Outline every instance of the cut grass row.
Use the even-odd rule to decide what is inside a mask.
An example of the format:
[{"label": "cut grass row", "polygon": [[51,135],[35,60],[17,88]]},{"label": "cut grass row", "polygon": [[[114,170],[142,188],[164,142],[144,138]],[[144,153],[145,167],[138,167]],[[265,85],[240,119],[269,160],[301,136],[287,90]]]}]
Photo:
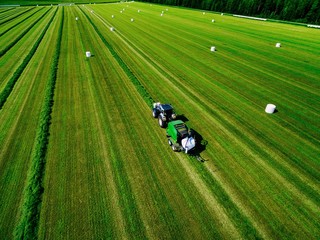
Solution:
[{"label": "cut grass row", "polygon": [[[38,47],[46,33],[50,25],[53,18],[54,18],[53,16],[49,22],[48,22],[37,40],[35,41],[33,46],[29,53],[26,56],[21,64],[15,71],[12,76],[8,81],[3,89],[0,94],[0,109],[2,108],[6,101],[8,97],[11,93],[14,86],[22,73],[28,64],[34,54],[37,50]],[[39,21],[40,21],[42,17],[50,11],[50,9],[47,9],[49,10],[43,14],[38,20],[32,26],[29,30]],[[11,47],[11,43],[10,46],[7,50],[6,48],[6,52]],[[23,35],[21,35],[22,39]]]},{"label": "cut grass row", "polygon": [[[41,20],[50,10],[50,7],[49,9],[35,21],[33,21],[33,23],[25,29],[17,36],[12,40],[6,36],[5,37],[4,39],[7,39],[7,44],[4,44],[0,52],[0,57],[1,57],[11,48],[21,39]],[[19,28],[23,29],[22,27]]]},{"label": "cut grass row", "polygon": [[[207,79],[201,78],[202,74],[205,74],[205,68],[201,74],[197,74],[198,78],[194,78],[193,82],[196,79],[198,81],[191,84],[189,84],[186,82],[192,80],[190,76],[184,76],[184,78],[180,78],[184,80],[183,84],[175,79],[169,79],[174,80],[174,84],[180,87],[186,92],[190,94],[189,97],[193,95],[196,102],[199,103],[199,100],[201,100],[201,104],[204,106],[207,105],[208,108],[205,108],[205,111],[208,111],[208,109],[218,109],[210,114],[212,117],[217,115],[222,117],[220,119],[222,119],[217,124],[218,127],[225,125],[226,122],[230,122],[231,124],[227,129],[231,126],[235,129],[239,128],[240,125],[241,129],[244,128],[245,130],[241,130],[245,135],[248,135],[253,139],[254,142],[258,142],[259,144],[255,146],[250,146],[250,140],[246,148],[250,151],[241,157],[242,154],[237,153],[242,148],[238,149],[231,145],[233,147],[229,151],[233,156],[231,159],[236,159],[244,163],[244,160],[248,158],[248,156],[254,157],[255,160],[257,157],[264,159],[263,161],[268,159],[273,161],[276,160],[278,164],[283,166],[282,169],[277,170],[275,167],[276,171],[279,171],[280,174],[284,171],[290,175],[283,175],[286,176],[287,182],[292,180],[292,177],[296,179],[296,183],[301,183],[298,191],[295,192],[296,195],[298,192],[303,193],[306,186],[306,182],[309,186],[306,188],[312,191],[310,193],[315,192],[312,190],[316,186],[316,180],[313,177],[316,177],[317,171],[315,169],[313,175],[310,175],[308,173],[304,173],[302,168],[299,167],[299,176],[293,169],[297,169],[297,165],[295,164],[292,166],[292,162],[284,163],[283,160],[289,160],[291,158],[292,159],[292,154],[289,154],[287,156],[291,157],[289,159],[283,156],[281,152],[288,148],[287,146],[279,145],[279,141],[282,141],[279,138],[279,132],[273,133],[274,123],[268,123],[264,121],[263,124],[266,124],[266,127],[262,131],[260,121],[257,121],[254,125],[249,125],[248,128],[244,128],[245,125],[238,120],[242,120],[244,116],[246,121],[252,118],[252,114],[247,114],[254,110],[254,113],[259,115],[259,111],[253,108],[248,108],[249,105],[241,105],[243,109],[240,108],[238,109],[232,106],[238,106],[239,101],[235,101],[236,104],[229,103],[226,100],[233,100],[228,97],[226,100],[223,100],[225,96],[230,96],[230,93],[226,92],[221,94],[221,100],[217,99],[217,94],[220,95],[219,91],[215,90],[214,95],[212,95],[214,88],[212,87],[215,82],[210,84]],[[164,46],[159,46],[164,38],[157,39],[153,39],[149,41],[135,41],[136,45],[140,46],[144,43],[150,47],[144,49],[150,55],[153,56],[154,61],[158,63],[161,62],[162,64],[168,63],[167,69],[172,69],[167,71],[177,75],[182,71],[178,69],[184,69],[184,71],[186,73],[192,74],[193,71],[189,67],[187,72],[184,67],[189,66],[187,62],[184,61],[184,65],[179,64],[177,61],[167,60],[171,58],[168,56],[171,53],[169,49],[161,52],[161,54],[158,53],[160,52],[158,49],[166,49]],[[117,14],[114,20],[111,21],[115,21],[117,19],[119,21],[117,26],[116,22],[112,24],[122,33],[127,36],[130,35],[130,40],[134,38],[131,38],[132,35],[135,35],[138,40],[138,36],[141,36],[142,33],[136,31],[136,27],[140,28],[140,25],[138,23],[138,15],[135,10],[139,7],[135,8],[134,13],[132,12],[129,13],[130,8],[126,9],[126,13],[125,17],[122,17],[122,15]],[[297,144],[300,144],[302,140],[303,142],[308,142],[308,145],[305,147],[305,150],[311,149],[309,152],[305,152],[304,155],[299,158],[300,163],[303,163],[304,167],[309,165],[311,170],[312,168],[317,169],[317,166],[312,163],[314,159],[313,157],[315,152],[313,151],[316,150],[317,141],[310,144],[310,139],[305,134],[302,139],[300,136],[297,137],[297,134],[296,130],[290,134],[297,142]],[[280,152],[276,152],[275,155],[270,156],[270,154],[268,156],[260,153],[252,155],[247,155],[249,152],[257,151],[253,149],[268,149],[266,152],[269,150],[268,145],[270,140],[275,139],[273,140],[277,145]],[[150,77],[151,74],[148,75],[148,79],[144,81],[140,79],[148,90],[155,94],[159,94],[159,91],[156,90],[157,88],[158,81],[155,79],[153,87],[147,87],[152,84],[152,76]],[[224,81],[220,80],[222,82],[218,85],[219,88],[223,87],[223,84],[226,84],[228,82],[235,84],[232,88],[236,95],[234,96],[239,97],[239,96],[245,96],[245,102],[252,97],[244,92],[234,91],[236,85],[238,87],[233,81],[226,79]],[[167,99],[172,102],[172,99],[176,98],[177,96],[172,96],[171,99],[167,98],[172,95],[169,92],[164,90],[164,88],[170,88],[170,87],[161,88],[161,99]],[[213,130],[208,129],[208,126],[212,125],[209,123],[202,122],[202,124],[197,124],[201,129],[201,125],[206,125],[207,128],[205,132],[220,133],[215,135],[221,135],[221,129],[218,128],[216,130],[212,129],[212,126],[210,128]],[[270,127],[270,133],[272,136],[276,136],[271,138],[271,136],[265,134],[267,138],[264,137],[266,143],[261,145],[260,140],[256,140],[261,138],[261,134]],[[208,140],[214,140],[212,142],[219,140],[220,144],[223,144],[223,148],[230,148],[230,145],[223,144],[224,142],[227,142],[223,137],[217,139],[217,136],[214,136],[215,141],[211,136]],[[222,164],[224,171],[230,171],[230,166],[234,165],[234,163],[228,161],[224,163],[222,162],[218,164]],[[109,18],[111,19],[111,14],[114,14],[114,12],[117,12],[117,9],[110,9],[104,12],[106,19]],[[151,30],[145,26],[141,26],[142,31],[148,32],[153,30],[156,23],[152,24],[152,19],[149,17],[148,21],[153,26]],[[130,55],[127,52],[121,49],[126,49],[128,47],[124,45],[116,49],[120,52],[123,51],[122,56],[129,56],[126,59],[130,58]],[[252,170],[256,168],[256,170],[260,169],[259,165],[256,165],[255,167],[251,166],[247,164],[242,166],[248,169],[247,171],[252,172]],[[179,30],[178,26],[177,28],[171,30],[167,28],[168,22],[166,23],[165,33],[167,34],[168,32],[173,33]],[[136,55],[132,59],[131,66],[140,64],[138,62],[142,60],[136,58]],[[205,62],[207,58],[197,58],[192,60],[192,69],[198,69],[194,65],[199,59],[205,59]],[[234,135],[236,138],[235,139],[242,139],[244,137],[241,135],[233,134],[233,131],[231,127],[228,131],[232,133],[231,136]],[[221,158],[215,154],[213,149],[207,149],[211,151],[211,159]],[[197,91],[201,91],[201,95],[200,94],[195,95],[195,91],[188,91],[188,89],[196,88],[194,86],[197,87]],[[201,119],[207,119],[208,115],[198,112],[195,115],[199,116],[204,115]],[[130,17],[134,17],[135,21],[134,24],[128,24]],[[265,175],[261,173],[254,177],[255,180],[257,176],[260,182],[260,179],[264,179],[262,175]],[[230,68],[225,67],[219,71],[230,72]],[[153,35],[158,37],[162,34],[159,28],[158,33]],[[144,76],[135,69],[135,75]],[[225,174],[228,176],[229,175],[231,180],[233,178],[231,173],[226,172]],[[230,113],[226,119],[226,110],[230,109]],[[242,187],[240,189],[245,186],[241,186],[243,183],[239,183],[240,184],[233,183],[236,186]],[[316,220],[310,225],[317,226]],[[273,231],[273,234],[279,234],[276,229]],[[183,40],[183,35],[177,35],[176,38],[180,37]],[[301,221],[305,221],[302,216],[307,213],[301,215]],[[183,53],[183,51],[180,50],[179,54],[174,56],[179,58],[179,55],[181,51]],[[191,122],[193,123],[197,121],[193,118]],[[191,112],[190,106],[186,111]],[[271,162],[268,163],[269,166],[272,166],[273,163]],[[299,213],[297,213],[296,218],[299,219]],[[274,217],[270,215],[270,218],[268,216],[266,220]],[[157,23],[160,29],[162,24]],[[183,44],[182,41],[177,41],[179,44]],[[306,211],[314,211],[315,209],[310,209]],[[98,6],[93,10],[98,11]],[[306,198],[302,197],[302,199],[305,199],[304,202],[306,204]],[[288,230],[284,234],[290,234]],[[234,118],[234,116],[243,116],[239,118],[240,117]],[[241,110],[241,115],[237,114]],[[255,129],[259,131],[255,134]],[[316,199],[316,197],[311,197],[311,199]],[[311,104],[311,110],[314,104]],[[235,119],[230,122],[229,117],[230,119]],[[283,136],[285,140],[287,135]],[[282,225],[278,223],[275,226]],[[216,103],[214,105],[208,103]],[[211,87],[211,90],[209,90],[208,87]],[[285,130],[288,133],[291,131]],[[307,131],[312,134],[312,131]],[[308,162],[305,161],[305,159],[308,159]],[[235,173],[237,176],[240,177],[238,174]],[[253,103],[252,101],[249,102],[251,104]],[[265,163],[260,161],[256,162]],[[121,9],[123,6],[119,6]],[[142,9],[142,12],[146,10]],[[122,21],[123,23],[122,25],[120,22]],[[154,43],[157,43],[156,47]],[[137,69],[141,69],[138,66]],[[299,99],[301,102],[303,99]],[[252,138],[252,132],[254,137]],[[237,151],[234,154],[233,151]],[[262,209],[266,208],[262,206]],[[248,91],[250,88],[247,87]],[[310,197],[309,193],[307,196]],[[171,21],[172,26],[174,26]],[[184,26],[189,26],[186,24]],[[239,145],[244,147],[244,145]],[[279,222],[281,218],[278,219]],[[146,34],[143,34],[144,37]],[[168,47],[171,43],[168,44]],[[169,53],[166,55],[166,52]],[[261,95],[261,92],[258,92]],[[301,181],[301,178],[304,179]],[[281,205],[281,202],[278,203]],[[175,48],[179,50],[179,48]],[[157,60],[154,59],[159,58]],[[201,85],[203,81],[203,85]],[[225,106],[227,102],[227,106]],[[247,142],[244,140],[243,142]],[[268,179],[268,177],[264,177]],[[230,182],[234,182],[232,180]],[[270,186],[272,186],[272,182]],[[171,9],[169,10],[170,13]],[[269,174],[266,172],[267,175]],[[141,64],[142,65],[146,63]],[[208,67],[210,69],[209,65]],[[165,73],[162,74],[165,75]],[[210,76],[210,74],[207,75]],[[247,109],[250,109],[249,111]]]},{"label": "cut grass row", "polygon": [[[249,220],[244,217],[233,203],[228,197],[227,195],[219,185],[217,182],[210,182],[209,184],[212,188],[212,193],[213,193],[218,196],[216,197],[219,199],[219,203],[225,207],[227,209],[229,209],[228,213],[230,213],[230,218],[233,219],[238,219],[234,222],[241,233],[242,231],[242,236],[246,238],[259,238],[259,237]],[[100,37],[102,37],[104,43],[108,43],[107,42],[103,37],[100,31],[95,27],[96,29],[99,33]],[[152,99],[152,98],[148,92],[149,97],[146,102],[146,103],[150,105],[148,99]],[[119,56],[116,56],[117,61],[119,58]],[[110,45],[107,45],[108,48],[110,48]],[[120,62],[123,63],[122,59]],[[211,183],[215,183],[214,185]],[[135,82],[132,83],[135,84]],[[141,96],[144,97],[144,95]]]},{"label": "cut grass row", "polygon": [[[113,57],[80,11],[68,8],[65,16],[67,28],[64,33],[62,53],[68,48],[68,55],[61,55],[60,77],[57,82],[57,91],[53,114],[52,132],[49,143],[46,174],[46,182],[40,228],[40,238],[70,238],[89,237],[98,238],[102,236],[139,238],[163,236],[165,238],[172,238],[176,236],[209,238],[231,234],[219,226],[221,219],[216,210],[218,206],[206,202],[185,173],[179,170],[179,165],[169,149],[159,151],[164,142],[162,129],[154,127],[155,123],[152,118],[146,118],[145,113],[150,109],[140,96],[132,82]],[[84,59],[84,53],[89,48],[95,56],[87,60]],[[156,146],[143,139],[152,132],[150,137]],[[74,16],[79,16],[82,21],[77,23]],[[92,34],[82,35],[89,30]],[[73,65],[75,58],[79,62]],[[73,231],[75,225],[77,230]]]},{"label": "cut grass row", "polygon": [[2,36],[12,29],[16,28],[18,25],[24,22],[28,19],[30,18],[35,14],[43,8],[36,8],[38,9],[34,9],[34,11],[30,11],[27,15],[20,18],[15,18],[14,21],[11,22],[7,24],[1,28],[0,37]]},{"label": "cut grass row", "polygon": [[[23,206],[21,210],[22,213],[14,234],[16,239],[33,239],[37,238],[38,226],[43,190],[43,181],[45,169],[45,160],[49,135],[49,131],[51,120],[51,115],[53,104],[54,92],[59,58],[62,33],[63,29],[63,9],[56,41],[54,53],[52,57],[52,62],[50,67],[47,85],[45,91],[45,96],[41,112],[39,118],[39,125],[37,131],[35,147],[33,151],[31,167],[28,172],[28,177],[24,194]],[[56,15],[58,8],[56,8],[54,14],[48,23],[46,30],[50,27]]]},{"label": "cut grass row", "polygon": [[10,13],[1,14],[0,17],[0,26],[26,13],[31,10],[33,9],[31,8],[16,8],[15,11],[15,13],[9,12]]},{"label": "cut grass row", "polygon": [[[1,213],[0,220],[1,237],[5,239],[12,239],[13,235],[14,229],[18,223],[21,212],[20,212],[23,202],[23,192],[27,178],[27,174],[31,164],[32,153],[36,139],[37,128],[39,123],[39,118],[45,96],[45,89],[49,75],[48,71],[51,63],[54,49],[50,47],[54,45],[56,32],[53,26],[57,24],[55,19],[51,26],[48,30],[34,55],[20,77],[6,103],[0,111],[0,146],[1,150],[0,155],[0,169],[1,173],[0,180],[0,209]],[[51,11],[44,19],[41,26],[42,30],[50,20],[55,11]],[[37,33],[40,35],[41,31]]]}]

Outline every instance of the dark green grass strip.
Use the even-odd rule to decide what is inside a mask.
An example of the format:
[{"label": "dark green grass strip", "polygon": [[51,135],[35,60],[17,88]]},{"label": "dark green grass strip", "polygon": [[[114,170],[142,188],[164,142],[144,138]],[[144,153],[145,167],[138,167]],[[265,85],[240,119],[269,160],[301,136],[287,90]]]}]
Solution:
[{"label": "dark green grass strip", "polygon": [[25,36],[25,34],[29,31],[49,12],[51,8],[50,8],[40,17],[32,24],[22,32],[21,33],[21,34],[10,43],[3,49],[0,52],[0,57],[1,57],[17,43],[21,38]]},{"label": "dark green grass strip", "polygon": [[[28,54],[20,65],[16,70],[13,75],[9,80],[6,85],[4,89],[0,94],[0,111],[11,93],[15,85],[15,84],[26,67],[34,54],[35,53],[43,38],[53,19],[52,17],[51,19],[46,26]],[[42,15],[37,21],[38,22],[50,9]],[[33,26],[35,25],[34,23]]]},{"label": "dark green grass strip", "polygon": [[3,24],[12,20],[15,18],[16,18],[32,10],[34,8],[29,8],[25,11],[23,11],[23,12],[13,16],[14,17],[11,17],[1,22],[0,21],[0,26]]},{"label": "dark green grass strip", "polygon": [[4,32],[0,33],[0,37],[4,35],[6,33],[12,29],[13,29],[19,25],[20,24],[24,22],[25,21],[30,18],[38,12],[44,8],[39,8],[39,9],[30,15],[20,21],[6,30]]},{"label": "dark green grass strip", "polygon": [[[51,121],[51,115],[53,104],[54,91],[55,87],[60,51],[63,26],[63,14],[62,14],[56,46],[56,49],[51,66],[51,74],[46,89],[44,102],[40,116],[40,123],[38,128],[35,148],[33,152],[31,165],[24,194],[24,200],[21,212],[20,220],[15,229],[14,236],[15,239],[37,239],[37,234],[41,205],[43,189],[43,182],[45,167],[45,159],[49,134],[49,129]],[[49,25],[53,20],[57,12],[58,7],[50,20]]]},{"label": "dark green grass strip", "polygon": [[112,55],[116,60],[126,74],[132,82],[141,96],[147,104],[151,107],[154,102],[155,102],[149,93],[144,87],[141,83],[136,77],[130,69],[124,62],[109,43],[108,43],[99,30],[96,26],[84,11],[80,8],[80,9],[84,14],[92,25],[97,33]]}]

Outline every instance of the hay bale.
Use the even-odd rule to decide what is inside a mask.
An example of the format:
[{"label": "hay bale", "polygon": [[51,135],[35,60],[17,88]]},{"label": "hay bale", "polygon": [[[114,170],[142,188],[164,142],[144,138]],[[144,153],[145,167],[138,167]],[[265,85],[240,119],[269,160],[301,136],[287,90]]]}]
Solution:
[{"label": "hay bale", "polygon": [[212,23],[216,22],[214,21],[216,20],[212,19]]},{"label": "hay bale", "polygon": [[140,13],[140,10],[138,10],[138,13]]},{"label": "hay bale", "polygon": [[210,49],[211,52],[215,52],[216,51],[216,47],[214,46],[213,45]]},{"label": "hay bale", "polygon": [[91,52],[90,51],[86,51],[86,56],[87,58],[91,57]]},{"label": "hay bale", "polygon": [[276,105],[272,104],[267,104],[266,109],[265,107],[265,112],[269,114],[271,114],[275,112],[276,110]]},{"label": "hay bale", "polygon": [[110,16],[113,18],[114,18],[114,15]]},{"label": "hay bale", "polygon": [[131,18],[131,22],[134,22],[134,20],[135,19]]},{"label": "hay bale", "polygon": [[115,28],[114,27],[110,27],[110,31],[115,31]]},{"label": "hay bale", "polygon": [[203,16],[204,15],[207,13],[203,12]]},{"label": "hay bale", "polygon": [[168,11],[168,8],[165,10]]},{"label": "hay bale", "polygon": [[222,16],[225,14],[221,13],[221,17]]},{"label": "hay bale", "polygon": [[119,12],[122,13],[122,11]]},{"label": "hay bale", "polygon": [[162,17],[163,15],[161,12],[160,16]]},{"label": "hay bale", "polygon": [[75,20],[78,21],[78,17],[76,17]]},{"label": "hay bale", "polygon": [[281,46],[281,43],[276,43],[275,47],[276,46],[278,48],[282,47]]}]

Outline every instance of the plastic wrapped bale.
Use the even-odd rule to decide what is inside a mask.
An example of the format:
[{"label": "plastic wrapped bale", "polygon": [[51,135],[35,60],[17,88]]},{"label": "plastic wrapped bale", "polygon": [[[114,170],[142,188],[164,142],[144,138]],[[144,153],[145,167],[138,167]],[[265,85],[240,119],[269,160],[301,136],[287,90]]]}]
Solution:
[{"label": "plastic wrapped bale", "polygon": [[91,57],[91,52],[90,51],[86,51],[86,56],[87,58]]},{"label": "plastic wrapped bale", "polygon": [[214,21],[216,20],[212,19],[212,23],[216,22]]},{"label": "plastic wrapped bale", "polygon": [[267,104],[266,109],[265,107],[265,112],[269,114],[271,114],[275,112],[276,110],[276,106],[273,104]]},{"label": "plastic wrapped bale", "polygon": [[216,47],[214,46],[213,45],[210,49],[211,52],[215,52],[216,51]]},{"label": "plastic wrapped bale", "polygon": [[279,48],[281,47],[281,43],[276,43],[276,47]]},{"label": "plastic wrapped bale", "polygon": [[131,18],[131,22],[134,22],[134,20],[135,19]]},{"label": "plastic wrapped bale", "polygon": [[114,27],[110,27],[110,31],[115,31],[115,28]]}]

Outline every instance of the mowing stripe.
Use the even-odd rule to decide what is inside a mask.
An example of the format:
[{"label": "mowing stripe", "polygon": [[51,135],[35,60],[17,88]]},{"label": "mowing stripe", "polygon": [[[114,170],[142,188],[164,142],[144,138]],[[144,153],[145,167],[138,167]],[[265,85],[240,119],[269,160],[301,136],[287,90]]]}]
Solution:
[{"label": "mowing stripe", "polygon": [[46,12],[42,15],[32,24],[19,35],[3,49],[0,52],[0,57],[1,57],[11,48],[29,31],[46,15],[51,9],[50,7]]},{"label": "mowing stripe", "polygon": [[0,22],[0,26],[7,22],[8,22],[26,13],[29,11],[30,11],[35,7],[31,8],[27,8],[27,10],[22,12],[23,13],[20,13],[11,17],[10,15],[10,18],[3,20],[5,21]]},{"label": "mowing stripe", "polygon": [[[14,87],[15,84],[26,67],[37,49],[48,29],[53,19],[53,16],[46,26],[37,40],[34,44],[33,47],[20,65],[14,73],[12,77],[10,78],[2,92],[0,94],[0,110],[1,110],[11,92]],[[32,26],[33,27],[41,18],[51,10],[50,8],[49,10],[42,15]],[[31,28],[32,27],[28,28],[30,30]],[[22,39],[23,35],[21,35]],[[6,49],[9,50],[10,48]]]},{"label": "mowing stripe", "polygon": [[[43,190],[42,184],[45,170],[45,159],[47,147],[51,115],[52,110],[55,85],[61,43],[61,39],[63,27],[63,14],[62,16],[59,28],[59,34],[57,39],[55,55],[54,55],[50,70],[51,74],[49,78],[46,90],[44,102],[40,116],[40,124],[37,131],[36,145],[32,157],[32,162],[30,167],[26,186],[24,194],[24,198],[21,217],[19,223],[16,227],[14,233],[15,239],[36,239],[37,237],[38,226],[42,194]],[[58,10],[56,7],[56,10],[49,22],[46,28],[47,29],[52,22]]]},{"label": "mowing stripe", "polygon": [[118,63],[129,78],[135,86],[137,90],[148,105],[148,106],[152,107],[152,105],[155,101],[152,98],[148,92],[136,77],[132,72],[130,69],[124,62],[115,51],[112,46],[108,43],[101,33],[88,16],[82,9],[82,8],[79,7],[79,8],[85,15],[94,28],[97,33],[102,41],[103,41],[111,53],[113,57],[117,60]]},{"label": "mowing stripe", "polygon": [[[230,215],[231,219],[237,219],[233,221],[235,222],[235,224],[238,228],[240,230],[241,234],[244,238],[257,239],[261,238],[261,236],[253,226],[249,219],[243,215],[237,207],[230,199],[227,194],[226,194],[218,183],[217,181],[213,181],[209,182],[205,178],[207,185],[211,187],[211,192],[216,195],[219,200],[219,203],[223,205],[227,210],[228,208],[227,214]],[[94,13],[100,20],[101,21],[105,24],[103,18]],[[131,47],[126,41],[122,39],[129,47]],[[201,173],[202,177],[204,178],[205,173]],[[211,175],[207,172],[206,171],[207,177]],[[236,234],[235,228],[233,231],[233,234]],[[108,48],[110,47],[111,49],[111,46],[106,44]],[[150,105],[148,101],[145,102],[149,105]],[[148,94],[151,98],[152,100],[152,98],[148,92]],[[113,49],[111,50],[116,54]],[[100,31],[98,30],[96,29],[96,31]],[[104,37],[100,35],[102,38]],[[184,163],[183,159],[182,162]],[[105,39],[104,42],[106,42]],[[118,30],[117,33],[119,32]],[[199,172],[199,167],[198,170]]]},{"label": "mowing stripe", "polygon": [[23,19],[17,23],[13,25],[4,31],[0,33],[0,37],[4,35],[6,33],[12,29],[13,29],[18,26],[18,25],[22,23],[26,20],[30,18],[38,12],[44,8],[39,8],[38,10],[34,12],[30,15]]}]

